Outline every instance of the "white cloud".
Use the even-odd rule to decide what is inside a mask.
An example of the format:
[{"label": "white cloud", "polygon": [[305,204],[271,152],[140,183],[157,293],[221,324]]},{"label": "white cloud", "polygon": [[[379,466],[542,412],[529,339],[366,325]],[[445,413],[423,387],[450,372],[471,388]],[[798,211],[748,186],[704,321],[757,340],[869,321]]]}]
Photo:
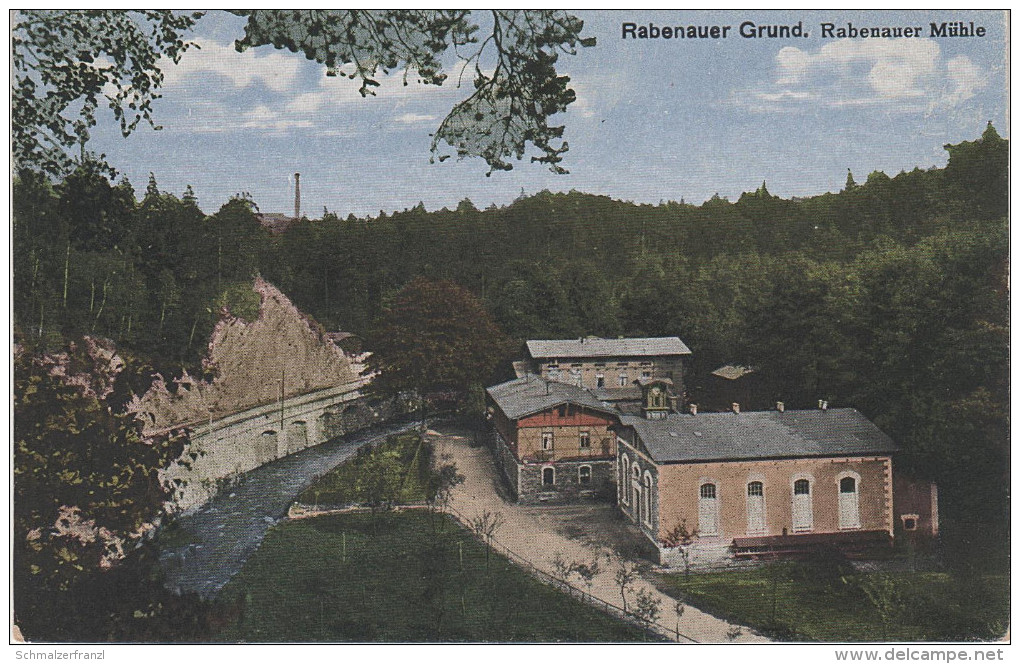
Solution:
[{"label": "white cloud", "polygon": [[952,87],[943,100],[946,105],[955,106],[973,97],[977,91],[987,86],[987,76],[965,55],[960,55],[948,61],[947,66],[949,82]]},{"label": "white cloud", "polygon": [[905,112],[956,106],[970,98],[985,84],[982,71],[964,55],[944,62],[938,42],[926,39],[876,39],[858,40],[844,39],[828,43],[814,53],[788,46],[776,53],[776,80],[760,89],[739,91],[734,102],[760,110],[772,112],[803,109],[808,105],[826,107],[881,106],[887,110]]},{"label": "white cloud", "polygon": [[408,112],[394,118],[396,122],[404,124],[415,124],[434,121],[437,119],[435,115],[419,114],[411,112]]},{"label": "white cloud", "polygon": [[231,45],[226,45],[205,39],[195,39],[196,46],[187,50],[177,65],[167,61],[161,62],[165,87],[189,86],[198,83],[211,84],[210,75],[227,78],[235,88],[245,88],[259,82],[275,92],[285,92],[293,88],[296,83],[302,60],[293,54],[274,51],[261,53],[257,48],[239,52]]}]

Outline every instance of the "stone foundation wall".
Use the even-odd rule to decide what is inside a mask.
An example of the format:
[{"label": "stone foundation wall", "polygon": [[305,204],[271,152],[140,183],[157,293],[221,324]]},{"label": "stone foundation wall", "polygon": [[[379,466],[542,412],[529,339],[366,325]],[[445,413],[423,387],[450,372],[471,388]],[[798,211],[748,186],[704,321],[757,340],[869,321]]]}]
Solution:
[{"label": "stone foundation wall", "polygon": [[[571,502],[586,499],[596,499],[609,500],[615,493],[615,478],[614,471],[615,463],[611,460],[603,460],[597,461],[585,460],[576,462],[561,461],[547,464],[524,464],[519,467],[519,479],[518,502],[525,504],[531,504],[551,502]],[[580,480],[580,469],[584,465],[591,469],[591,482],[583,485]],[[543,484],[543,473],[545,468],[554,468],[554,484]]]},{"label": "stone foundation wall", "polygon": [[518,462],[515,456],[497,429],[493,428],[490,434],[490,446],[493,452],[496,468],[502,476],[514,499],[519,496],[518,477]]}]

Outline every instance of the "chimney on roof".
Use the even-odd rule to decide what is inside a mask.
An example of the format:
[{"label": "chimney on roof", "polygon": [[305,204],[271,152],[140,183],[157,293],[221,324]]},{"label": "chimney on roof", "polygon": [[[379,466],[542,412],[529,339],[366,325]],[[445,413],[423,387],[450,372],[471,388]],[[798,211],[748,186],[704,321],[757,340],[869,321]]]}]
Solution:
[{"label": "chimney on roof", "polygon": [[693,403],[692,402],[689,406],[690,414],[693,416],[697,415],[698,409],[698,408],[697,404]]},{"label": "chimney on roof", "polygon": [[300,173],[294,173],[295,185],[295,192],[294,215],[294,219],[300,219],[301,198],[300,195]]},{"label": "chimney on roof", "polygon": [[822,411],[826,411],[828,408],[828,404],[827,400],[819,400],[818,403],[818,409]]},{"label": "chimney on roof", "polygon": [[785,412],[785,406],[784,402],[780,401],[776,401],[776,410],[781,413]]},{"label": "chimney on roof", "polygon": [[740,413],[740,404],[736,402],[732,402],[731,406],[733,413],[738,414]]}]

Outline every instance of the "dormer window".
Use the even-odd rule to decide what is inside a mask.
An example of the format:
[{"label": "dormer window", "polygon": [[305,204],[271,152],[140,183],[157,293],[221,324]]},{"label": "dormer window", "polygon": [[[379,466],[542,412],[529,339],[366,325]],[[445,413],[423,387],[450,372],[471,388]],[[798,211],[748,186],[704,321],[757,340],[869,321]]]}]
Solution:
[{"label": "dormer window", "polygon": [[665,408],[665,394],[659,386],[655,386],[650,388],[648,394],[648,408]]}]

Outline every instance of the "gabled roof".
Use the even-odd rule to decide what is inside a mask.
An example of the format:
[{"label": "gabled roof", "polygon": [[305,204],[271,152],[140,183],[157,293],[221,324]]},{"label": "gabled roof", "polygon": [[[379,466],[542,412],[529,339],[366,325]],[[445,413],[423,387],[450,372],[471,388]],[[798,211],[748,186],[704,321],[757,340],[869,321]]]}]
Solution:
[{"label": "gabled roof", "polygon": [[652,420],[626,415],[620,418],[622,425],[633,427],[647,452],[657,462],[686,462],[808,457],[856,456],[893,453],[900,450],[893,440],[854,408],[840,408],[827,410],[771,411],[729,413],[671,414],[664,419]]},{"label": "gabled roof", "polygon": [[728,380],[735,380],[749,374],[754,373],[754,369],[748,367],[737,365],[725,365],[711,372],[711,374]]},{"label": "gabled roof", "polygon": [[679,338],[675,337],[608,339],[590,337],[579,339],[555,340],[527,340],[527,346],[530,356],[536,359],[551,358],[622,357],[649,357],[675,355],[688,355],[692,352]]},{"label": "gabled roof", "polygon": [[600,401],[587,389],[564,383],[546,380],[540,377],[529,375],[489,387],[486,391],[496,404],[509,419],[517,419],[566,403],[571,403],[609,414],[616,414],[611,406]]}]

